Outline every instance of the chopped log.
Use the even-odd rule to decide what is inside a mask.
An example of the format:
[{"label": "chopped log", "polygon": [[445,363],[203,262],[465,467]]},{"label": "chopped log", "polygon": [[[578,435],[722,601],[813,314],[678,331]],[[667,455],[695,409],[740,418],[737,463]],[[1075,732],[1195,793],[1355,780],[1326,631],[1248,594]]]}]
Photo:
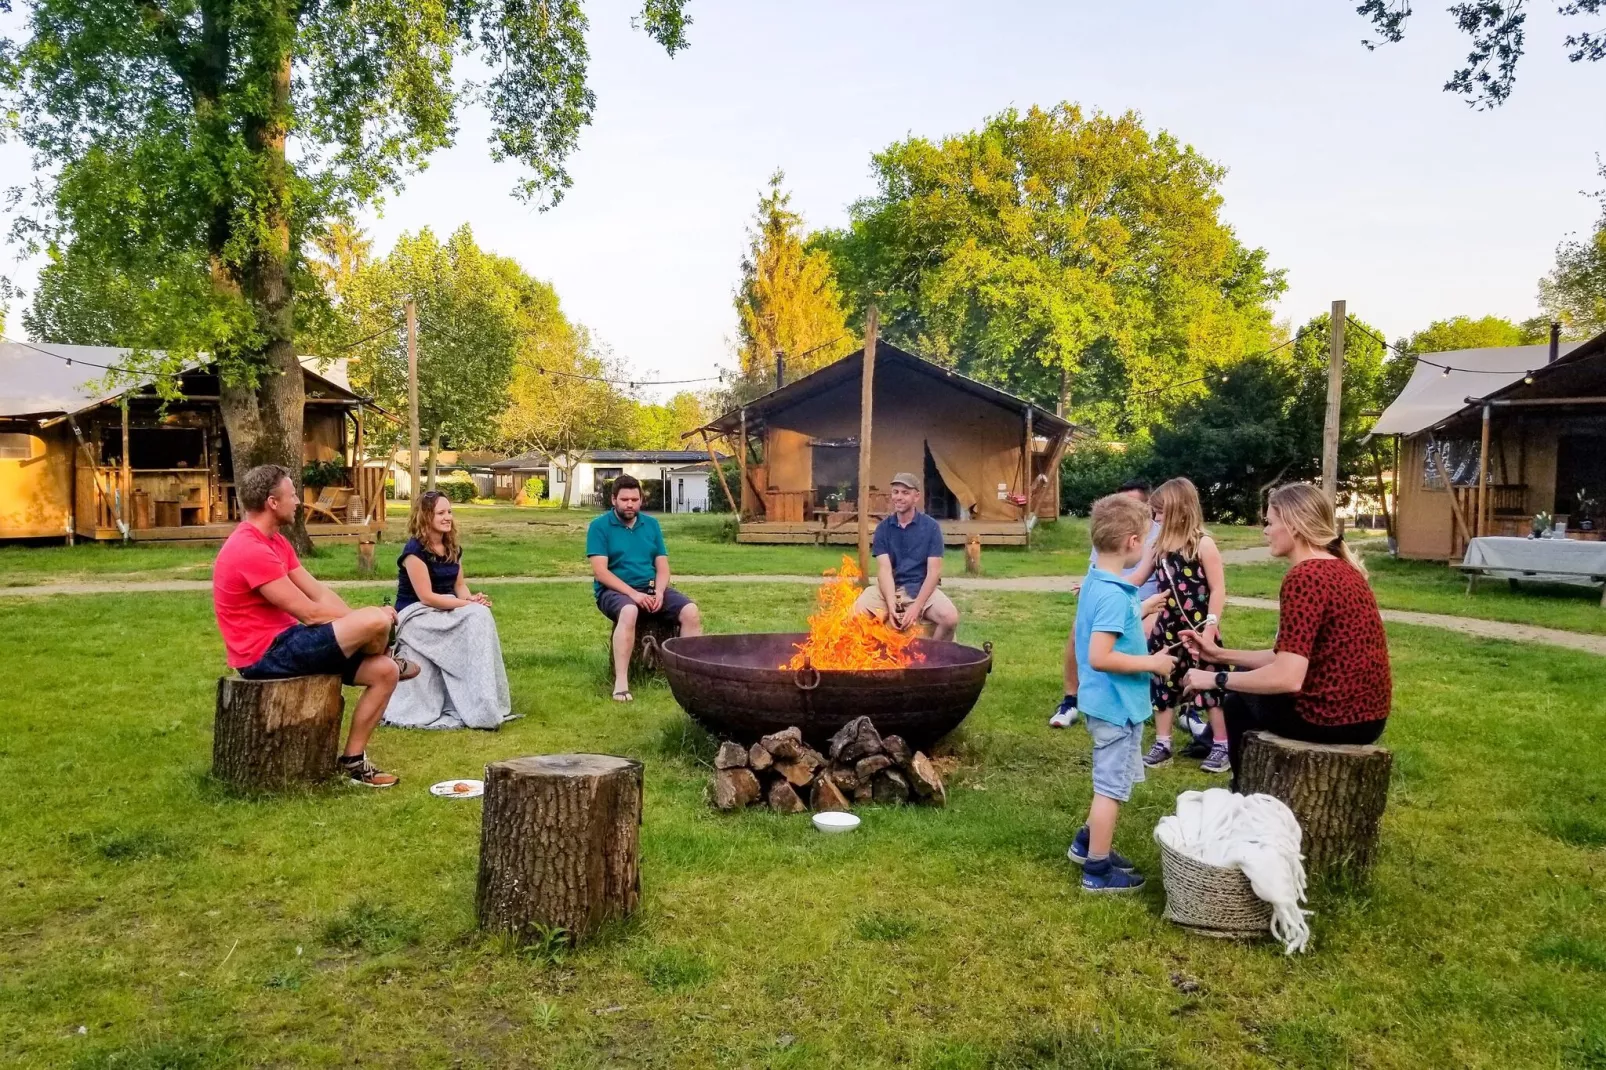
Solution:
[{"label": "chopped log", "polygon": [[487,765],[476,903],[480,928],[510,933],[523,942],[561,929],[571,941],[582,941],[605,922],[634,913],[640,898],[639,858],[643,765],[631,759],[593,754],[566,754],[515,758]]},{"label": "chopped log", "polygon": [[811,807],[815,812],[834,811],[846,812],[851,809],[849,802],[830,777],[822,774],[814,782],[811,794]]},{"label": "chopped log", "polygon": [[861,803],[867,803],[873,801],[873,786],[872,781],[860,781],[853,790],[852,795],[854,802]]},{"label": "chopped log", "polygon": [[714,763],[716,770],[727,770],[747,767],[749,763],[748,750],[739,744],[727,741],[721,744],[715,756]]},{"label": "chopped log", "polygon": [[754,743],[748,751],[748,766],[755,771],[762,771],[772,767],[774,759],[770,752],[758,743]]},{"label": "chopped log", "polygon": [[893,765],[892,759],[883,754],[877,754],[859,760],[855,766],[855,774],[858,780],[863,781],[870,780],[877,774]]},{"label": "chopped log", "polygon": [[832,737],[829,749],[831,760],[845,763],[852,763],[869,756],[882,753],[884,747],[880,736],[869,717],[861,716],[851,721]]},{"label": "chopped log", "polygon": [[772,810],[781,813],[794,813],[803,812],[806,808],[790,782],[785,779],[779,779],[770,787],[768,795],[768,803]]},{"label": "chopped log", "polygon": [[759,742],[776,759],[787,759],[799,757],[805,748],[800,727],[793,726],[776,733],[764,736]]},{"label": "chopped log", "polygon": [[717,809],[727,811],[744,808],[760,798],[761,790],[759,782],[750,769],[737,767],[717,770],[714,779],[714,803]]},{"label": "chopped log", "polygon": [[965,570],[968,575],[981,575],[981,543],[978,534],[971,533],[967,539],[964,550],[965,562]]},{"label": "chopped log", "polygon": [[852,793],[858,786],[859,780],[853,767],[833,766],[828,770],[828,774],[839,789],[845,793]]},{"label": "chopped log", "polygon": [[247,791],[279,790],[294,785],[322,782],[335,774],[344,702],[340,676],[321,675],[272,680],[247,680],[232,676],[219,679],[214,724],[213,775],[230,786]]},{"label": "chopped log", "polygon": [[907,743],[902,737],[895,735],[884,736],[882,741],[884,752],[894,763],[901,767],[907,767],[912,757],[911,749]]},{"label": "chopped log", "polygon": [[909,783],[902,774],[894,769],[889,768],[884,770],[875,777],[872,788],[872,797],[875,802],[887,804],[899,804],[909,801]]},{"label": "chopped log", "polygon": [[907,766],[907,778],[915,793],[923,799],[939,806],[945,805],[946,799],[945,785],[933,764],[923,752],[915,752]]},{"label": "chopped log", "polygon": [[1323,745],[1287,739],[1267,732],[1247,732],[1237,780],[1242,794],[1266,793],[1288,804],[1300,826],[1307,871],[1312,877],[1340,875],[1363,884],[1375,859],[1378,838],[1386,802],[1392,759],[1391,751],[1375,745]]},{"label": "chopped log", "polygon": [[819,764],[809,753],[792,759],[777,759],[774,764],[774,769],[792,785],[800,788],[809,784],[814,778],[815,771],[819,768]]}]

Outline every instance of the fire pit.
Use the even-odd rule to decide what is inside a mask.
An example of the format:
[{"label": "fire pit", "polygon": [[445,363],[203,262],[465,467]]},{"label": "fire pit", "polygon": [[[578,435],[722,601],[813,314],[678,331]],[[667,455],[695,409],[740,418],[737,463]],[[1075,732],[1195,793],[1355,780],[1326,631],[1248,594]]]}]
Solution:
[{"label": "fire pit", "polygon": [[751,742],[795,724],[817,747],[853,718],[867,714],[881,733],[900,735],[916,748],[926,748],[959,725],[977,702],[992,666],[991,643],[981,649],[946,641],[915,639],[908,645],[914,660],[904,667],[862,670],[818,669],[807,663],[798,668],[782,668],[809,637],[806,633],[710,635],[672,638],[661,645],[661,661],[675,699],[692,717],[717,736]]}]

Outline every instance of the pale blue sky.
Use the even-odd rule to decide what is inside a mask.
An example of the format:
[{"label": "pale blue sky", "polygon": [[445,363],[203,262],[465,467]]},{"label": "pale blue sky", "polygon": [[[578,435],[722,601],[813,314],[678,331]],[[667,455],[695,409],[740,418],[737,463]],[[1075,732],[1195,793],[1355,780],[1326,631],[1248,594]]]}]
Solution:
[{"label": "pale blue sky", "polygon": [[[757,194],[773,168],[781,167],[809,226],[840,225],[851,201],[870,192],[869,155],[897,138],[965,131],[1001,108],[1070,100],[1108,111],[1131,109],[1227,167],[1224,213],[1246,243],[1264,246],[1291,282],[1278,314],[1300,323],[1338,298],[1393,337],[1458,312],[1523,317],[1536,313],[1535,286],[1565,234],[1590,228],[1599,211],[1579,190],[1597,188],[1594,153],[1606,147],[1606,65],[1568,64],[1560,44],[1566,26],[1549,5],[1535,5],[1515,97],[1503,108],[1479,114],[1439,88],[1467,49],[1439,5],[1422,5],[1401,44],[1370,54],[1358,42],[1368,33],[1351,0],[1215,3],[926,3],[691,0],[691,47],[673,60],[629,25],[633,2],[592,0],[592,78],[598,109],[571,164],[575,185],[559,207],[540,214],[510,198],[514,167],[489,162],[481,117],[465,114],[459,141],[368,223],[381,251],[402,231],[429,225],[444,233],[467,221],[483,245],[510,256],[554,284],[569,314],[597,332],[642,374],[670,378],[707,374],[728,356],[734,325],[731,294]],[[0,151],[0,185],[27,179],[23,156]]]}]

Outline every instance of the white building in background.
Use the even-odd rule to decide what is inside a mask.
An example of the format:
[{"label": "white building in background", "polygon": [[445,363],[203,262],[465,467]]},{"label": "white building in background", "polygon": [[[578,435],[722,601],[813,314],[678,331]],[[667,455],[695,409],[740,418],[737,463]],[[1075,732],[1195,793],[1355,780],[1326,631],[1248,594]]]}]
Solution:
[{"label": "white building in background", "polygon": [[678,512],[707,511],[707,480],[713,469],[704,450],[587,450],[574,453],[571,472],[562,455],[551,456],[535,451],[489,465],[493,476],[493,493],[497,498],[514,499],[526,481],[534,476],[545,481],[545,499],[559,503],[565,498],[566,480],[574,480],[568,503],[574,508],[602,508],[602,491],[607,482],[627,473],[643,481],[659,481],[664,485],[667,510]]}]

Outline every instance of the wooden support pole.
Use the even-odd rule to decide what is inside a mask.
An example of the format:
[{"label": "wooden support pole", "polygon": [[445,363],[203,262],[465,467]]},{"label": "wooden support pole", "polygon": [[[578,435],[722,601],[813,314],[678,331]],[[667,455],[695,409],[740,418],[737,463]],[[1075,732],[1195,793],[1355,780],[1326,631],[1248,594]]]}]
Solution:
[{"label": "wooden support pole", "polygon": [[1488,456],[1490,444],[1491,408],[1487,404],[1483,406],[1481,434],[1479,476],[1477,502],[1476,535],[1481,538],[1485,533],[1486,525],[1487,486],[1489,467],[1489,460]]},{"label": "wooden support pole", "polygon": [[1023,469],[1024,474],[1023,497],[1025,501],[1023,509],[1023,533],[1029,549],[1031,533],[1035,521],[1033,463],[1034,457],[1033,407],[1028,405],[1025,410],[1024,420]]},{"label": "wooden support pole", "polygon": [[[1384,481],[1382,460],[1377,447],[1375,436],[1370,443],[1370,448],[1378,489],[1379,499],[1385,522],[1385,531],[1388,538],[1396,538],[1388,497],[1388,488]],[[1396,471],[1395,478],[1399,476]]]},{"label": "wooden support pole", "polygon": [[407,338],[410,471],[410,500],[416,500],[421,492],[420,475],[420,435],[418,401],[418,369],[416,307],[415,302],[410,299],[405,304]]},{"label": "wooden support pole", "polygon": [[749,491],[748,466],[747,411],[745,407],[740,410],[740,424],[738,448],[739,486],[742,507],[739,511],[741,520],[747,517],[746,500]]},{"label": "wooden support pole", "polygon": [[130,421],[128,401],[125,395],[121,402],[121,432],[122,454],[121,462],[120,497],[118,505],[119,524],[125,541],[130,538],[132,481],[132,474],[130,454]]},{"label": "wooden support pole", "polygon": [[733,513],[740,519],[740,508],[729,487],[721,464],[706,431],[703,431],[702,436],[707,451],[727,501]]},{"label": "wooden support pole", "polygon": [[[1450,503],[1454,519],[1459,522],[1462,532],[1469,540],[1472,536],[1472,529],[1455,495],[1455,491],[1448,472],[1443,465],[1441,453],[1437,448],[1437,441],[1429,435],[1429,448],[1435,467],[1450,497]],[[1452,528],[1451,551],[1453,557],[1455,549],[1454,528]]]},{"label": "wooden support pole", "polygon": [[1340,434],[1346,315],[1346,301],[1338,300],[1332,303],[1330,319],[1330,346],[1326,413],[1324,424],[1322,458],[1322,487],[1336,510],[1337,502],[1338,455]]},{"label": "wooden support pole", "polygon": [[878,308],[871,304],[866,318],[865,337],[861,383],[861,417],[860,421],[857,507],[858,519],[858,562],[861,575],[869,584],[870,520],[870,490],[872,451],[873,393],[875,363],[878,340]]}]

